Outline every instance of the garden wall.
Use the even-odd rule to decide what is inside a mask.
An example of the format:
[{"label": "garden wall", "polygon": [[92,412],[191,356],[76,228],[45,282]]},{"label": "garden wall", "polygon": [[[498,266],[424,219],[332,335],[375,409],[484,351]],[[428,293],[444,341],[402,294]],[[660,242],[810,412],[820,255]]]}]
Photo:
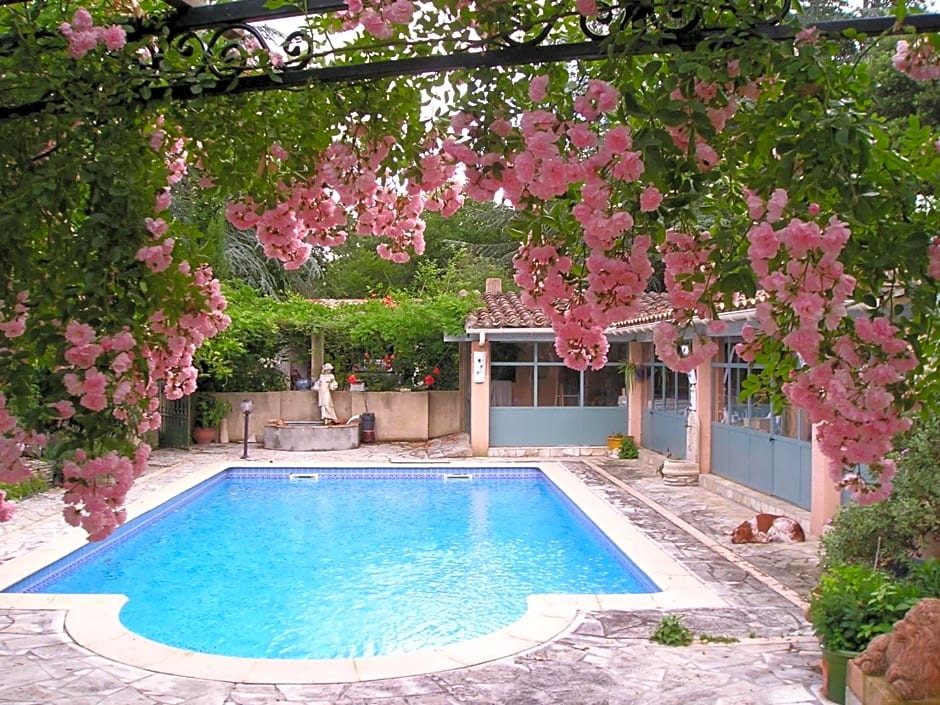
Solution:
[{"label": "garden wall", "polygon": [[[366,411],[374,413],[376,441],[420,441],[462,431],[463,405],[458,391],[361,392],[335,391],[332,395],[337,416],[341,421]],[[251,399],[255,405],[249,420],[249,442],[262,438],[265,424],[279,419],[286,421],[308,421],[320,419],[317,393],[312,391],[284,391],[280,392],[220,393],[216,395],[226,399],[232,404],[233,412],[225,419],[230,442],[244,442],[244,418],[238,407],[243,399]]]}]

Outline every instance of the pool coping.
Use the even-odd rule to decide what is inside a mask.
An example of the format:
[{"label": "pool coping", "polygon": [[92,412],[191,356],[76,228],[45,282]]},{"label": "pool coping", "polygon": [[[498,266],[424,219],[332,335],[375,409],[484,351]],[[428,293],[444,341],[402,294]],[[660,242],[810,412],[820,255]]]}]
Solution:
[{"label": "pool coping", "polygon": [[[78,645],[113,661],[159,673],[221,681],[259,684],[272,683],[310,684],[347,683],[426,674],[477,665],[516,655],[543,646],[568,630],[582,611],[719,608],[729,605],[628,520],[626,516],[558,462],[538,461],[523,464],[541,471],[557,487],[662,590],[644,594],[529,595],[525,615],[504,629],[457,644],[398,655],[336,659],[257,659],[203,654],[158,643],[127,630],[120,622],[119,613],[128,598],[124,595],[75,595],[0,593],[0,609],[65,610],[65,631]],[[25,554],[0,564],[0,590],[12,585],[87,544],[83,532],[71,531]],[[270,468],[272,463],[228,462],[210,464],[127,504],[128,522],[231,467]],[[330,468],[396,468],[395,463],[278,462],[277,468],[316,470]],[[450,470],[492,467],[495,463],[478,460],[448,463]]]}]

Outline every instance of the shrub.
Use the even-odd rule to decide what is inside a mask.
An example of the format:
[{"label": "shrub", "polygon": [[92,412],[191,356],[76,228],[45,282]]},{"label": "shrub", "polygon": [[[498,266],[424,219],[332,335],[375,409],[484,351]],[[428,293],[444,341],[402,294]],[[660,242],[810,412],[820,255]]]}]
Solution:
[{"label": "shrub", "polygon": [[618,456],[622,459],[635,459],[639,458],[639,449],[633,437],[631,436],[625,436],[621,439]]},{"label": "shrub", "polygon": [[940,536],[940,473],[935,472],[940,463],[940,418],[919,419],[906,439],[896,459],[898,469],[892,494],[887,500],[865,507],[854,503],[843,506],[836,513],[829,528],[821,537],[822,563],[824,567],[845,563],[873,564],[876,560],[878,566],[902,571],[917,556],[925,541]]},{"label": "shrub", "polygon": [[193,404],[193,417],[195,426],[205,428],[217,428],[225,418],[232,410],[231,404],[226,400],[205,392],[198,392],[194,395]]},{"label": "shrub", "polygon": [[934,559],[912,568],[908,577],[903,578],[860,564],[843,564],[830,566],[823,573],[818,584],[811,593],[808,617],[824,648],[830,651],[863,651],[874,637],[890,631],[896,621],[900,620],[921,598],[940,596],[940,567]]}]

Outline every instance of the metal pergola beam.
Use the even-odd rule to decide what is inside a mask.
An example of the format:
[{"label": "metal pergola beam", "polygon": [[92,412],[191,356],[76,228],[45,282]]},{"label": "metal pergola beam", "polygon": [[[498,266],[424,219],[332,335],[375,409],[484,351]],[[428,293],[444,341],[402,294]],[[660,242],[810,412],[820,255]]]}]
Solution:
[{"label": "metal pergola beam", "polygon": [[[573,43],[525,45],[443,55],[310,68],[289,68],[278,73],[277,80],[263,74],[221,76],[214,85],[201,85],[198,93],[194,93],[190,84],[150,85],[148,101],[170,98],[180,100],[277,89],[296,89],[313,84],[329,84],[374,81],[397,76],[408,76],[495,67],[604,59],[607,55],[605,42],[593,40]],[[181,8],[167,26],[175,34],[203,29],[221,33],[230,25],[345,9],[345,0],[312,0],[304,12],[290,5],[272,11],[263,7],[264,0],[241,0],[231,3]],[[940,32],[940,14],[909,15],[901,25],[893,17],[859,18],[821,22],[815,25],[822,35],[841,36],[848,30],[867,35],[903,34],[912,28],[919,32]],[[693,46],[702,41],[728,41],[729,32],[735,27],[692,30],[675,38],[673,46],[678,50]],[[777,41],[792,40],[799,28],[793,26],[768,24],[740,28],[742,33],[755,33]],[[39,112],[55,102],[54,95],[44,100],[19,106],[0,108],[0,119]],[[637,54],[647,54],[654,50],[653,44],[640,44],[632,49]]]},{"label": "metal pergola beam", "polygon": [[[371,81],[398,76],[409,76],[484,68],[504,67],[578,60],[600,60],[607,56],[603,43],[596,41],[539,46],[519,46],[487,51],[374,62],[288,71],[279,75],[280,81],[274,83],[268,76],[258,75],[241,77],[234,88],[203,88],[201,95],[216,95],[251,92],[276,88],[299,88],[313,83],[328,84]],[[866,18],[861,20],[828,22],[816,25],[822,34],[839,37],[847,28],[869,34],[890,32],[895,26],[894,18]],[[760,34],[778,41],[793,39],[797,30],[784,26],[762,27]],[[918,21],[909,23],[919,31],[940,31],[940,14],[916,16]],[[172,86],[163,90],[159,96],[183,99],[194,97],[187,86]],[[676,41],[676,49],[692,46],[709,37],[708,33],[698,32]],[[635,54],[650,53],[654,47],[650,44],[642,44],[635,47]]]},{"label": "metal pergola beam", "polygon": [[347,10],[346,0],[310,0],[305,10],[292,5],[286,5],[273,9],[265,7],[266,0],[238,0],[214,5],[188,6],[178,9],[176,16],[167,24],[172,32],[178,32],[209,28],[221,24],[249,22],[260,22],[293,17],[299,17]]}]

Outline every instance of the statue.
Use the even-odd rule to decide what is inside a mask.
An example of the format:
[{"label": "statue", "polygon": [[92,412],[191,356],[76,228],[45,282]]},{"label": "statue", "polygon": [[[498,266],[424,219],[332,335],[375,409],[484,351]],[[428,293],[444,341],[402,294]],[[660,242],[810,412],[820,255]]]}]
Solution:
[{"label": "statue", "polygon": [[872,640],[865,651],[853,661],[865,675],[883,675],[887,683],[901,700],[918,700],[940,696],[940,599],[923,598],[904,617],[893,626],[892,632],[881,635]]},{"label": "statue", "polygon": [[317,391],[321,417],[327,425],[337,421],[337,418],[332,398],[332,392],[338,388],[338,384],[333,373],[333,367],[329,362],[323,365],[321,373],[317,381],[314,385],[314,389]]}]

